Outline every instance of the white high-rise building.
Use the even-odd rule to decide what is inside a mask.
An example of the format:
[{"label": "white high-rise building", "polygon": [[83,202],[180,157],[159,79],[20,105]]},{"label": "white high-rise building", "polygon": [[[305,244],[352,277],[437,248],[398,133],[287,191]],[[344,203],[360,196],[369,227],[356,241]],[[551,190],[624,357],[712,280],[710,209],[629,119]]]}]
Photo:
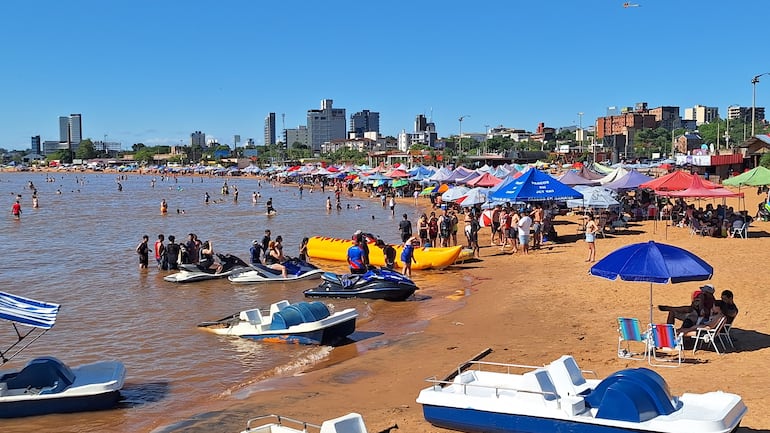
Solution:
[{"label": "white high-rise building", "polygon": [[335,108],[332,107],[333,99],[324,99],[321,103],[321,110],[312,109],[307,111],[307,128],[309,139],[309,146],[313,152],[320,152],[323,144],[336,139],[342,139],[346,138],[346,118],[345,109]]},{"label": "white high-rise building", "polygon": [[692,120],[696,121],[696,125],[699,125],[711,122],[715,119],[719,118],[718,109],[717,107],[708,107],[700,105],[696,105],[691,108],[685,108],[684,120]]}]

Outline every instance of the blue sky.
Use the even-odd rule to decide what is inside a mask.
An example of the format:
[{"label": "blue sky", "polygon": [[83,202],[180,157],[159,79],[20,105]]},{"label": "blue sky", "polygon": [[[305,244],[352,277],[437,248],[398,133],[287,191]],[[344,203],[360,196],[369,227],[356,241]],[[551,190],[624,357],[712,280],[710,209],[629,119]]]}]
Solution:
[{"label": "blue sky", "polygon": [[[263,121],[268,112],[277,112],[277,129],[281,129],[281,112],[289,129],[305,123],[306,113],[327,97],[350,114],[365,109],[381,112],[381,133],[391,135],[412,130],[415,114],[431,115],[441,136],[457,135],[461,115],[463,132],[483,132],[488,124],[535,130],[539,121],[554,127],[577,125],[581,111],[583,126],[590,125],[611,106],[629,106],[644,100],[651,106],[672,105],[684,108],[699,104],[719,107],[722,115],[729,104],[752,105],[752,76],[770,71],[766,57],[767,37],[763,29],[770,1],[717,1],[637,0],[638,7],[623,8],[623,1],[575,0],[531,1],[279,1],[240,0],[200,1],[9,0],[0,5],[0,108],[0,148],[29,149],[29,136],[40,134],[43,140],[58,140],[58,116],[82,112],[84,137],[122,142],[124,150],[134,143],[167,144],[189,143],[190,132],[198,130],[229,144],[234,134],[263,143]],[[757,106],[770,106],[770,74],[757,84]]]}]

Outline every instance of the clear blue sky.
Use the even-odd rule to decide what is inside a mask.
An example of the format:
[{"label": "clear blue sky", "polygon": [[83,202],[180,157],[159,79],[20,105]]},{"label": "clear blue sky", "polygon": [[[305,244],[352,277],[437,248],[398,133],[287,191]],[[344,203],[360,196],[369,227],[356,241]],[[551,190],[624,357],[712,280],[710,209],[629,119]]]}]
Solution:
[{"label": "clear blue sky", "polygon": [[[268,112],[277,112],[277,129],[281,129],[281,112],[289,129],[305,123],[307,109],[320,108],[321,99],[330,98],[349,115],[364,109],[381,112],[381,132],[386,136],[412,130],[415,114],[431,114],[441,137],[458,133],[460,115],[469,115],[462,123],[463,132],[483,132],[487,124],[534,130],[540,121],[554,127],[576,125],[581,111],[583,126],[590,125],[611,106],[629,106],[644,100],[651,106],[672,105],[684,108],[699,104],[719,107],[722,116],[730,104],[752,105],[752,76],[770,71],[765,27],[770,1],[701,1],[637,0],[638,7],[623,8],[623,1],[577,0],[529,1],[307,1],[303,0],[139,1],[41,1],[9,0],[0,5],[0,148],[28,149],[30,136],[39,134],[43,140],[58,140],[58,116],[82,112],[84,137],[122,142],[124,150],[134,143],[163,144],[189,143],[190,132],[198,130],[229,144],[234,134],[263,143],[263,120]],[[757,106],[770,106],[770,74],[757,85]]]}]

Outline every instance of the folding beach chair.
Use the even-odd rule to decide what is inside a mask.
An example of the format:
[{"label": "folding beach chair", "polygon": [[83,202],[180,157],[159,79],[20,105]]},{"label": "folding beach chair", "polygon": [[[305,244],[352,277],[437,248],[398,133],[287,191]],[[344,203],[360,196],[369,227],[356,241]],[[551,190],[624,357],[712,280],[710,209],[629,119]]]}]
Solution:
[{"label": "folding beach chair", "polygon": [[698,328],[695,335],[688,337],[696,340],[693,346],[693,355],[703,342],[706,346],[711,345],[717,354],[722,354],[717,345],[716,340],[719,340],[723,347],[723,351],[726,351],[726,346],[721,336],[722,330],[726,322],[726,317],[722,317],[714,328]]},{"label": "folding beach chair", "polygon": [[[651,337],[648,363],[652,366],[677,367],[681,365],[683,348],[683,338],[682,334],[677,334],[674,325],[670,324],[656,324],[650,326]],[[664,352],[670,355],[674,355],[677,357],[665,356],[658,356],[658,352]]]},{"label": "folding beach chair", "polygon": [[[622,317],[618,319],[618,347],[617,352],[619,358],[624,359],[644,360],[648,358],[649,354],[649,332],[642,332],[638,318],[624,318]],[[643,352],[635,352],[630,348],[632,343],[636,348],[643,344]]]},{"label": "folding beach chair", "polygon": [[732,323],[725,322],[722,328],[717,334],[721,341],[723,337],[724,338],[724,340],[725,338],[734,350],[734,344],[732,339],[730,333],[732,327]]},{"label": "folding beach chair", "polygon": [[747,229],[748,225],[745,221],[740,227],[732,227],[731,230],[731,236],[734,237],[739,237],[745,239],[747,238]]}]

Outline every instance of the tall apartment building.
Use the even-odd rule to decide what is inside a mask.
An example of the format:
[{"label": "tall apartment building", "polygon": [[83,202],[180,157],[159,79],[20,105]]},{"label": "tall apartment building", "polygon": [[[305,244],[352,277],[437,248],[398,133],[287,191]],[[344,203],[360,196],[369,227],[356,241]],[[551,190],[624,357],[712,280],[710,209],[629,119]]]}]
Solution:
[{"label": "tall apartment building", "polygon": [[81,114],[71,114],[69,117],[65,116],[60,116],[59,118],[60,140],[59,138],[60,147],[65,148],[64,144],[66,144],[66,148],[70,150],[75,150],[82,140],[82,118]]},{"label": "tall apartment building", "polygon": [[698,126],[699,125],[709,123],[714,120],[719,118],[718,107],[708,107],[700,105],[696,105],[691,108],[685,108],[684,120],[694,120]]},{"label": "tall apartment building", "polygon": [[70,134],[69,124],[70,120],[68,116],[59,116],[59,135],[60,133],[59,142],[62,143],[68,143]]},{"label": "tall apartment building", "polygon": [[332,107],[333,103],[333,99],[325,99],[321,101],[321,110],[313,109],[307,111],[307,129],[309,137],[309,146],[313,152],[320,152],[323,143],[336,139],[343,139],[346,135],[346,118],[345,109],[335,108]]},{"label": "tall apartment building", "polygon": [[426,131],[427,129],[427,125],[428,123],[426,117],[422,114],[420,114],[416,116],[414,128],[414,132],[419,132]]},{"label": "tall apartment building", "polygon": [[276,143],[276,117],[274,112],[270,112],[265,119],[264,132],[264,144],[267,146],[272,145]]},{"label": "tall apartment building", "polygon": [[368,110],[363,110],[350,116],[350,121],[349,138],[363,138],[366,132],[375,132],[379,134],[379,112],[372,112]]},{"label": "tall apartment building", "polygon": [[671,106],[663,106],[651,109],[648,112],[654,116],[657,123],[657,127],[661,127],[670,131],[677,128],[680,128],[682,124],[680,115],[679,114],[679,107]]},{"label": "tall apartment building", "polygon": [[284,129],[284,141],[286,144],[287,148],[292,147],[296,143],[306,146],[310,147],[308,128],[303,125],[301,125],[296,128],[292,129]]},{"label": "tall apartment building", "polygon": [[195,131],[189,136],[191,137],[190,144],[192,146],[196,146],[196,145],[202,148],[206,147],[206,134],[200,131]]},{"label": "tall apartment building", "polygon": [[415,117],[414,132],[412,133],[407,133],[406,131],[402,131],[398,136],[398,149],[403,152],[407,151],[413,146],[418,144],[433,147],[436,145],[438,138],[434,122],[428,122],[425,116],[420,114]]},{"label": "tall apartment building", "polygon": [[[751,117],[752,107],[729,107],[728,112],[728,118],[731,120],[740,119],[747,123],[751,123]],[[755,107],[755,113],[754,117],[756,121],[763,121],[765,118],[765,107]]]},{"label": "tall apartment building", "polygon": [[40,135],[36,135],[31,137],[31,153],[36,154],[41,154],[41,139]]}]

